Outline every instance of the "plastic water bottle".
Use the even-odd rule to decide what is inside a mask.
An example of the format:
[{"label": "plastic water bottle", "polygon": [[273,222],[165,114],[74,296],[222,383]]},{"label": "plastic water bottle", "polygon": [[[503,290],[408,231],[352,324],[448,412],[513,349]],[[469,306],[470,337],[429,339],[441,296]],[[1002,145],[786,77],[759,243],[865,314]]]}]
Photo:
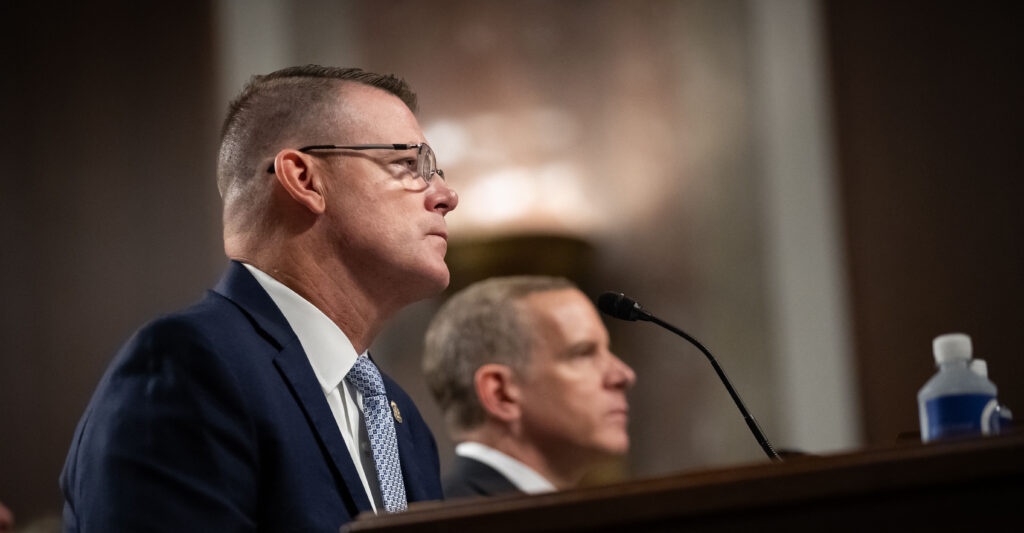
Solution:
[{"label": "plastic water bottle", "polygon": [[955,333],[937,336],[933,342],[933,351],[938,371],[918,392],[919,415],[922,441],[926,442],[944,438],[974,436],[990,434],[998,431],[998,413],[997,388],[986,378],[971,370],[968,366],[972,355],[972,344],[969,335]]},{"label": "plastic water bottle", "polygon": [[[990,433],[997,433],[1009,430],[1012,423],[1012,411],[1004,404],[997,405],[997,417],[991,420],[991,424]],[[969,368],[977,374],[988,379],[988,369],[986,360],[974,358],[970,361]],[[983,434],[986,429],[983,424]]]}]

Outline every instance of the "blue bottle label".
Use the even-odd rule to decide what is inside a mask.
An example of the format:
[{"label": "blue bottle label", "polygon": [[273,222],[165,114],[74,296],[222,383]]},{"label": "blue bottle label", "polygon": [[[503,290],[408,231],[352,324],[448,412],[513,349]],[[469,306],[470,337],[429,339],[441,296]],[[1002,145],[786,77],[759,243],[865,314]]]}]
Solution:
[{"label": "blue bottle label", "polygon": [[964,394],[937,397],[925,402],[925,409],[926,419],[924,440],[930,440],[944,438],[987,434],[991,432],[990,425],[993,410],[990,404],[995,405],[995,399],[993,395],[977,394]]}]

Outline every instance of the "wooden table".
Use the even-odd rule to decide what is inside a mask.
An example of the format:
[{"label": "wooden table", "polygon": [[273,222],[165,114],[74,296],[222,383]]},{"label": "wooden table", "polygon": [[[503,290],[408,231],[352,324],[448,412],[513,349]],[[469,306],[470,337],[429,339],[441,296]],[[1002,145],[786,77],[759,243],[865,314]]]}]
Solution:
[{"label": "wooden table", "polygon": [[342,531],[362,532],[479,531],[490,533],[521,531],[851,531],[874,533],[878,531],[978,531],[1004,524],[998,531],[1023,531],[1024,525],[1024,433],[925,445],[915,442],[846,454],[801,457],[781,463],[766,463],[682,474],[542,495],[416,503],[405,513],[388,516],[361,515],[357,520],[343,527]]}]

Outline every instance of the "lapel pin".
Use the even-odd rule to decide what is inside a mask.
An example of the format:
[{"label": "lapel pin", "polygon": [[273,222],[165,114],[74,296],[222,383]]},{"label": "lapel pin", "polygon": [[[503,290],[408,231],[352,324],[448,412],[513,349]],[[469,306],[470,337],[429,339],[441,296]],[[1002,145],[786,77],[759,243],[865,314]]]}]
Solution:
[{"label": "lapel pin", "polygon": [[399,423],[402,423],[403,421],[401,414],[396,402],[392,401],[390,403],[395,420]]}]

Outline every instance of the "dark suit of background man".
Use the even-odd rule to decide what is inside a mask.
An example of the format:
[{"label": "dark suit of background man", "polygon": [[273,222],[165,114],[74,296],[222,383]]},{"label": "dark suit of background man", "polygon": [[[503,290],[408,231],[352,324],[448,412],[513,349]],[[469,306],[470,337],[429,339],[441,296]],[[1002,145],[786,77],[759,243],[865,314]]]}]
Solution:
[{"label": "dark suit of background man", "polygon": [[456,294],[441,307],[427,331],[423,366],[429,386],[444,412],[453,440],[457,441],[455,466],[443,481],[446,498],[513,492],[537,493],[573,487],[601,461],[629,450],[627,391],[635,381],[635,373],[609,350],[609,336],[591,301],[566,279],[523,276],[491,279],[479,282]]},{"label": "dark suit of background man", "polygon": [[[335,531],[361,511],[382,510],[380,486],[362,415],[364,396],[345,378],[390,316],[407,304],[437,294],[447,286],[445,215],[457,206],[457,197],[437,170],[414,114],[415,96],[402,80],[358,70],[305,66],[254,77],[230,106],[222,133],[217,173],[223,208],[225,252],[232,261],[219,284],[198,304],[146,325],[127,342],[102,379],[76,431],[60,482],[65,496],[64,526],[71,531]],[[442,498],[435,441],[407,394],[385,376],[386,401],[392,410],[402,477],[407,501]]]}]

